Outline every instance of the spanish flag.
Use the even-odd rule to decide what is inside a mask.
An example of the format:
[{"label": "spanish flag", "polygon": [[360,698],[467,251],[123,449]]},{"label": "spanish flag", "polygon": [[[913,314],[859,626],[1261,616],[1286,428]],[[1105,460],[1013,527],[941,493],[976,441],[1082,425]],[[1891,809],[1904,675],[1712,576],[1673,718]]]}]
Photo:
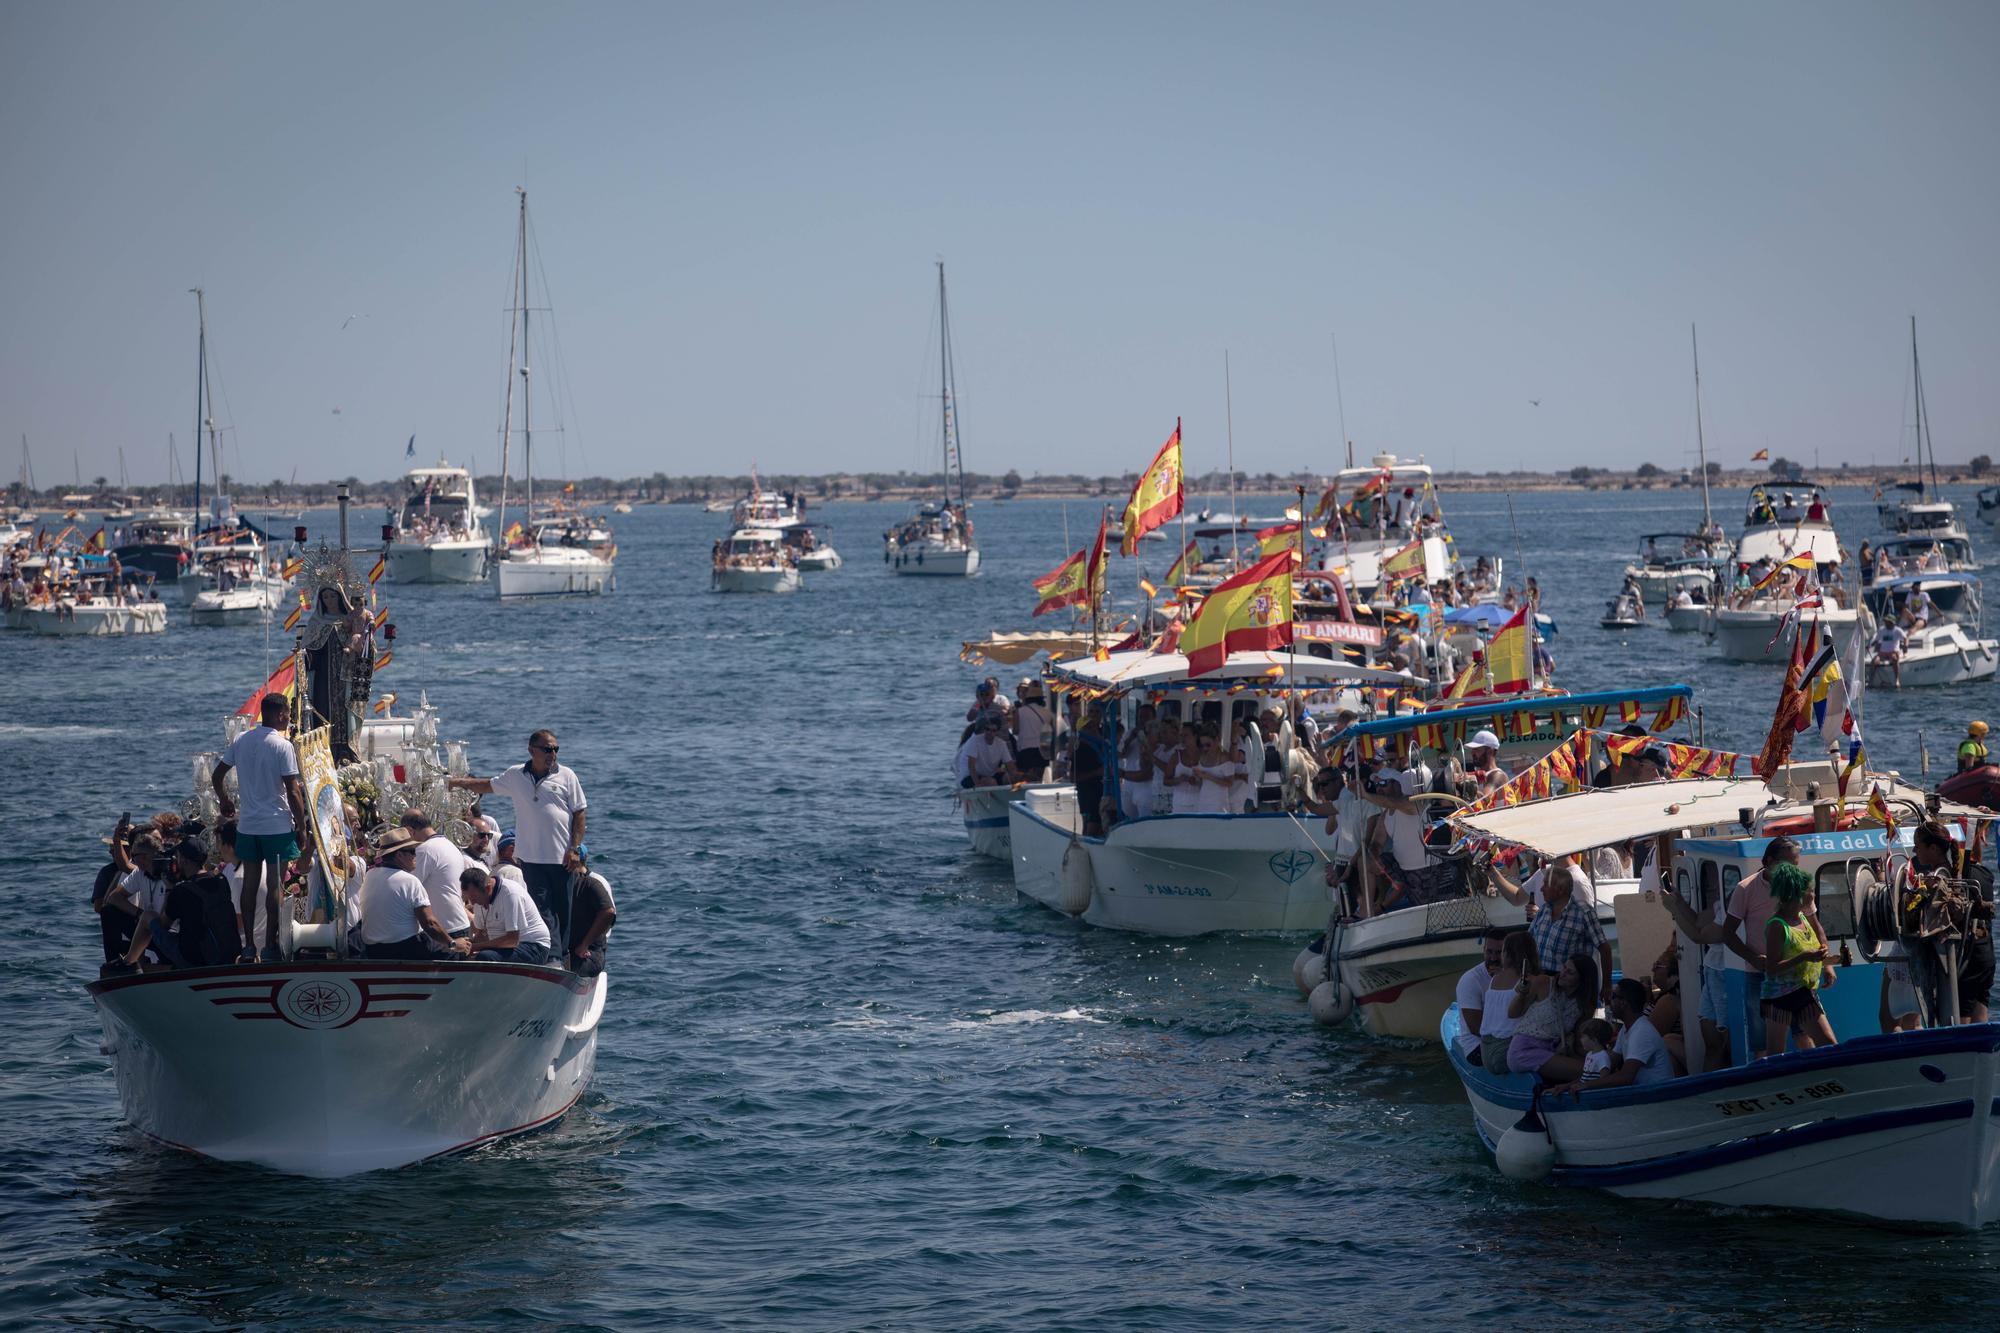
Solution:
[{"label": "spanish flag", "polygon": [[263,686],[253,693],[237,711],[239,715],[256,717],[260,714],[262,701],[267,695],[277,694],[296,704],[297,685],[296,658],[288,655],[283,664],[271,674]]},{"label": "spanish flag", "polygon": [[1465,698],[1472,694],[1476,674],[1481,672],[1481,664],[1474,660],[1458,673],[1443,696],[1447,700],[1455,700]]},{"label": "spanish flag", "polygon": [[1102,589],[1104,574],[1104,550],[1106,539],[1106,521],[1101,519],[1099,533],[1093,547],[1075,553],[1054,570],[1033,582],[1040,599],[1032,614],[1036,616],[1068,606],[1089,604]]},{"label": "spanish flag", "polygon": [[386,569],[386,554],[380,556],[371,569],[368,576],[368,581],[371,586],[377,582]]},{"label": "spanish flag", "polygon": [[1269,557],[1282,551],[1295,550],[1299,542],[1300,523],[1288,523],[1273,526],[1258,531],[1256,535],[1259,543],[1260,556]]},{"label": "spanish flag", "polygon": [[1881,787],[1875,784],[1871,789],[1867,807],[1868,813],[1882,823],[1886,845],[1893,848],[1898,827]]},{"label": "spanish flag", "polygon": [[511,546],[519,542],[523,536],[523,527],[519,521],[509,525],[502,538],[504,544]]},{"label": "spanish flag", "polygon": [[103,554],[106,549],[105,541],[106,529],[102,526],[85,542],[82,548],[84,553],[93,554]]},{"label": "spanish flag", "polygon": [[301,593],[298,600],[298,605],[293,608],[283,623],[283,628],[288,631],[294,628],[303,616],[308,604],[305,594]]},{"label": "spanish flag", "polygon": [[1493,637],[1486,647],[1486,664],[1493,681],[1491,689],[1495,693],[1525,692],[1530,686],[1532,677],[1531,608],[1523,606]]},{"label": "spanish flag", "polygon": [[1413,541],[1393,554],[1381,565],[1381,577],[1384,582],[1413,578],[1422,578],[1427,568],[1422,541]]},{"label": "spanish flag", "polygon": [[384,670],[393,660],[393,651],[384,651],[375,661],[373,665],[373,671],[378,673]]},{"label": "spanish flag", "polygon": [[1769,453],[1768,449],[1760,449],[1751,456],[1751,461],[1755,462],[1760,461],[1768,461],[1769,457]]},{"label": "spanish flag", "polygon": [[1297,562],[1295,551],[1285,549],[1264,558],[1214,587],[1180,637],[1180,647],[1187,659],[1190,678],[1220,670],[1232,651],[1273,650],[1293,643],[1292,598],[1292,572]]},{"label": "spanish flag", "polygon": [[1128,557],[1135,554],[1140,539],[1183,511],[1184,496],[1181,445],[1181,423],[1177,417],[1175,430],[1140,477],[1124,511],[1121,553]]},{"label": "spanish flag", "polygon": [[1186,582],[1200,561],[1199,543],[1192,541],[1187,542],[1179,557],[1167,573],[1164,580],[1166,587],[1175,588]]},{"label": "spanish flag", "polygon": [[1761,590],[1779,579],[1787,570],[1794,569],[1811,572],[1815,567],[1815,561],[1812,552],[1808,550],[1790,556],[1754,585],[1753,591]]}]

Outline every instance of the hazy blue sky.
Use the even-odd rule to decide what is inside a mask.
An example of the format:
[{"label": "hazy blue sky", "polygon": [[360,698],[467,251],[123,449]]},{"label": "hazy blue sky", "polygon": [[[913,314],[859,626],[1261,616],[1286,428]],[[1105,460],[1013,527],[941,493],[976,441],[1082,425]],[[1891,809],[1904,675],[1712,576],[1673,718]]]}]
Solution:
[{"label": "hazy blue sky", "polygon": [[988,472],[1134,469],[1183,415],[1193,468],[1222,462],[1224,348],[1231,352],[1237,465],[1253,470],[1332,466],[1339,436],[1328,334],[1338,332],[1350,436],[1461,467],[1681,464],[1694,450],[1686,332],[1699,321],[1712,455],[1736,463],[1759,447],[1826,464],[1896,457],[1908,377],[1907,316],[1917,313],[1940,454],[1958,460],[2000,444],[2000,79],[2000,5],[1425,5],[119,4],[10,0],[0,11],[0,243],[7,273],[0,343],[0,477],[12,478],[25,431],[42,481],[115,472],[121,445],[134,481],[163,479],[169,430],[189,459],[197,283],[204,285],[232,435],[225,467],[254,478],[391,475],[412,432],[422,451],[495,466],[515,185],[527,184],[575,398],[567,439],[571,473],[916,467],[933,459],[926,358],[937,256],[949,264],[968,465]]}]

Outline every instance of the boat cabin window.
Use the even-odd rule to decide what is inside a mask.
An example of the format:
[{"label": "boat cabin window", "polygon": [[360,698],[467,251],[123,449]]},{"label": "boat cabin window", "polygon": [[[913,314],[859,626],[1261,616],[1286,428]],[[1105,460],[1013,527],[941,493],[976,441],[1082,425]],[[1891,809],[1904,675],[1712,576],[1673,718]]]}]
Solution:
[{"label": "boat cabin window", "polygon": [[1817,899],[1817,914],[1822,928],[1829,939],[1854,937],[1856,933],[1853,895],[1847,865],[1843,863],[1831,863],[1821,866],[1815,876],[1815,892]]},{"label": "boat cabin window", "polygon": [[1717,863],[1704,857],[1698,863],[1697,895],[1693,899],[1700,913],[1712,913],[1721,892],[1721,879]]}]

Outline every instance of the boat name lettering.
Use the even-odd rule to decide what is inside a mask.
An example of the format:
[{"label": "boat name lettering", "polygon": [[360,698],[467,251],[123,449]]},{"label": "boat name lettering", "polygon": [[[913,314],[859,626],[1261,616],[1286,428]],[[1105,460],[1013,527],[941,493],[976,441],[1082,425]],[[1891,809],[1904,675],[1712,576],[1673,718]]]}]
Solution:
[{"label": "boat name lettering", "polygon": [[1837,1080],[1826,1080],[1821,1082],[1769,1094],[1755,1098],[1745,1098],[1715,1103],[1716,1107],[1725,1117],[1758,1113],[1820,1101],[1846,1094],[1849,1090]]},{"label": "boat name lettering", "polygon": [[547,1036],[551,1029],[551,1020],[544,1018],[520,1019],[509,1031],[508,1035],[515,1037],[539,1038]]},{"label": "boat name lettering", "polygon": [[1166,884],[1146,883],[1144,886],[1149,894],[1157,896],[1180,897],[1195,897],[1206,898],[1212,896],[1209,889],[1199,886],[1189,886]]}]

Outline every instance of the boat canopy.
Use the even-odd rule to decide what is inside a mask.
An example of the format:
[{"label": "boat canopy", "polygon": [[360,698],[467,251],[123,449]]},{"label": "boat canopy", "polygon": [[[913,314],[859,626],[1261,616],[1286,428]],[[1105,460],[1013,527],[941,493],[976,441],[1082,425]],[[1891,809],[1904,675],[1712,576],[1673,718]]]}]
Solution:
[{"label": "boat canopy", "polygon": [[1760,810],[1775,798],[1764,782],[1754,777],[1718,777],[1674,780],[1587,790],[1536,802],[1454,817],[1451,822],[1464,832],[1523,847],[1547,857],[1564,856],[1615,843],[1670,831],[1718,824],[1734,820],[1741,809]]},{"label": "boat canopy", "polygon": [[1336,744],[1365,736],[1389,736],[1424,727],[1488,719],[1522,712],[1579,711],[1600,707],[1610,709],[1630,702],[1641,711],[1679,700],[1685,705],[1694,693],[1690,685],[1676,684],[1667,686],[1570,694],[1526,694],[1434,711],[1405,714],[1355,723],[1331,739]]},{"label": "boat canopy", "polygon": [[1412,687],[1428,683],[1424,678],[1407,676],[1402,673],[1356,666],[1345,661],[1292,652],[1251,651],[1231,653],[1219,670],[1189,679],[1187,658],[1183,654],[1131,650],[1111,654],[1103,661],[1090,658],[1055,663],[1050,669],[1051,677],[1095,690],[1144,688],[1157,689],[1173,686],[1202,690],[1254,678],[1279,689],[1289,682],[1322,684],[1330,682]]},{"label": "boat canopy", "polygon": [[1980,582],[1978,575],[1967,572],[1939,571],[1935,572],[1904,575],[1889,579],[1879,579],[1866,590],[1872,595],[1899,590],[1916,590],[1920,588],[1959,585],[1977,587]]},{"label": "boat canopy", "polygon": [[962,660],[973,663],[988,661],[1010,666],[1020,664],[1043,652],[1057,658],[1085,655],[1093,651],[1090,636],[1084,631],[1047,631],[1003,632],[994,633],[984,640],[963,642],[960,656]]}]

